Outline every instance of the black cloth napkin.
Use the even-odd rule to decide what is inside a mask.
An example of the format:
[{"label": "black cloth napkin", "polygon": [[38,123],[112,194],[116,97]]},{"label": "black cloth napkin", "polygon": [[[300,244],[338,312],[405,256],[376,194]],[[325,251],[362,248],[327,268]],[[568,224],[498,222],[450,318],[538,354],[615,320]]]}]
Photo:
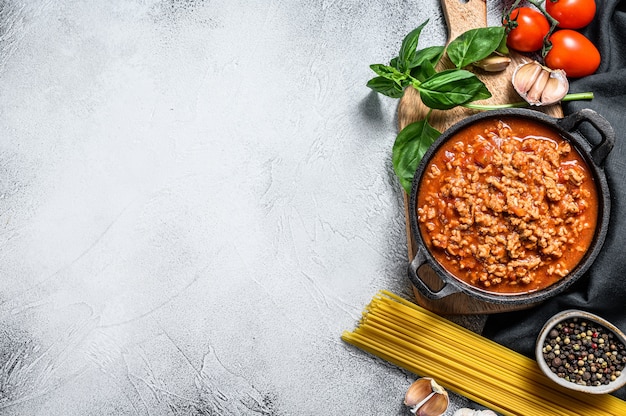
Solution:
[{"label": "black cloth napkin", "polygon": [[[601,65],[594,75],[570,81],[570,92],[594,92],[594,100],[563,103],[563,109],[566,115],[584,108],[592,108],[610,122],[616,133],[615,147],[606,159],[605,170],[611,194],[611,214],[608,234],[601,252],[587,273],[566,292],[530,309],[488,316],[483,333],[486,337],[534,359],[534,348],[537,335],[548,318],[560,311],[573,308],[589,311],[607,319],[626,333],[626,115],[626,0],[597,0],[597,13],[593,22],[581,31],[597,46],[601,54]],[[626,388],[622,388],[613,394],[626,400]]]}]

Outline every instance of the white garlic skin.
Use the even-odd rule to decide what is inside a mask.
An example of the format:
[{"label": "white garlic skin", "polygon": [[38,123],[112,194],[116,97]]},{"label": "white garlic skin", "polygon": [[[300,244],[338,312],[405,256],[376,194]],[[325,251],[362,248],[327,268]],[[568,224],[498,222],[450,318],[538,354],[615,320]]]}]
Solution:
[{"label": "white garlic skin", "polygon": [[558,69],[560,70],[552,70],[548,83],[546,87],[543,91],[541,98],[541,102],[548,104],[553,103],[559,101],[568,93],[569,89],[569,83],[567,79],[565,71]]},{"label": "white garlic skin", "polygon": [[535,81],[542,69],[541,65],[535,61],[521,64],[516,67],[512,76],[512,82],[515,89],[520,95],[525,96],[532,87]]},{"label": "white garlic skin", "polygon": [[511,58],[507,56],[499,55],[494,54],[488,57],[478,61],[474,62],[473,65],[487,72],[499,72],[504,70],[508,67],[511,62]]},{"label": "white garlic skin", "polygon": [[447,410],[449,403],[448,392],[433,379],[429,377],[423,377],[412,383],[405,395],[404,404],[410,407],[410,411],[417,416],[440,416]]},{"label": "white garlic skin", "polygon": [[468,408],[461,408],[456,411],[453,415],[454,416],[496,416],[498,415],[494,412],[490,410],[476,410]]},{"label": "white garlic skin", "polygon": [[553,70],[540,64],[536,61],[522,63],[516,67],[512,77],[512,84],[514,88],[522,98],[530,104],[535,106],[550,105],[558,102],[569,92],[569,83],[564,71],[560,70]]}]

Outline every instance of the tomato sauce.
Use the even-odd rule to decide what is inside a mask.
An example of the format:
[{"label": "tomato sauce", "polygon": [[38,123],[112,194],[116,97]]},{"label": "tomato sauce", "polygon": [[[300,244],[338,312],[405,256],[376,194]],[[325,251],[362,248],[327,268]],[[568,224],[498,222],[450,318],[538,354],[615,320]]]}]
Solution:
[{"label": "tomato sauce", "polygon": [[553,284],[566,276],[583,258],[594,237],[598,213],[598,194],[592,173],[579,153],[551,127],[526,119],[484,119],[455,134],[435,152],[424,172],[418,189],[417,208],[419,228],[425,244],[439,263],[455,277],[481,290],[500,293],[519,293],[537,291]]}]

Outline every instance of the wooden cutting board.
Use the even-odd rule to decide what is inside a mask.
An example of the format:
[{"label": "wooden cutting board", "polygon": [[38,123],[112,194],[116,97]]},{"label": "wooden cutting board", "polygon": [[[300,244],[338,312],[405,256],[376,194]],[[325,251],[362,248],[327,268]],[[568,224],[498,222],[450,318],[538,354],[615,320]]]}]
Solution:
[{"label": "wooden cutting board", "polygon": [[[478,300],[459,292],[439,300],[431,300],[421,295],[417,289],[413,288],[417,302],[422,306],[434,312],[442,314],[487,314],[528,308],[533,305],[510,305],[494,304]],[[441,0],[442,6],[448,29],[448,41],[453,40],[467,30],[487,26],[487,11],[486,0]],[[511,83],[512,74],[516,66],[528,58],[511,51],[512,62],[504,72],[490,73],[478,70],[472,70],[485,84],[492,94],[492,98],[479,102],[486,104],[502,104],[522,101],[521,97],[516,93]],[[400,100],[398,108],[398,125],[399,131],[411,123],[424,118],[428,110],[422,103],[416,90],[409,86]],[[441,132],[465,117],[477,112],[460,106],[448,111],[433,110],[429,118],[429,123]],[[411,231],[409,216],[409,197],[405,192],[404,197],[405,213],[409,261],[413,259],[417,250]],[[434,290],[441,288],[444,284],[429,266],[423,266],[419,272],[421,279]],[[558,104],[536,109],[554,117],[563,117],[562,107]],[[454,66],[444,56],[438,69]]]}]

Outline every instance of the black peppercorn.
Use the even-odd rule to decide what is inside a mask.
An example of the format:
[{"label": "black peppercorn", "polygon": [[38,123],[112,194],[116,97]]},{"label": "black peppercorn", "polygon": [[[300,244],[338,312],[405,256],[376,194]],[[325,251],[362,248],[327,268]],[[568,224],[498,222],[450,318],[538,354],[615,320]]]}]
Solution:
[{"label": "black peppercorn", "polygon": [[543,357],[553,373],[573,383],[590,386],[606,385],[620,376],[626,365],[626,347],[618,341],[613,333],[601,325],[583,319],[571,318],[558,324],[548,332],[548,335],[543,345]]}]

